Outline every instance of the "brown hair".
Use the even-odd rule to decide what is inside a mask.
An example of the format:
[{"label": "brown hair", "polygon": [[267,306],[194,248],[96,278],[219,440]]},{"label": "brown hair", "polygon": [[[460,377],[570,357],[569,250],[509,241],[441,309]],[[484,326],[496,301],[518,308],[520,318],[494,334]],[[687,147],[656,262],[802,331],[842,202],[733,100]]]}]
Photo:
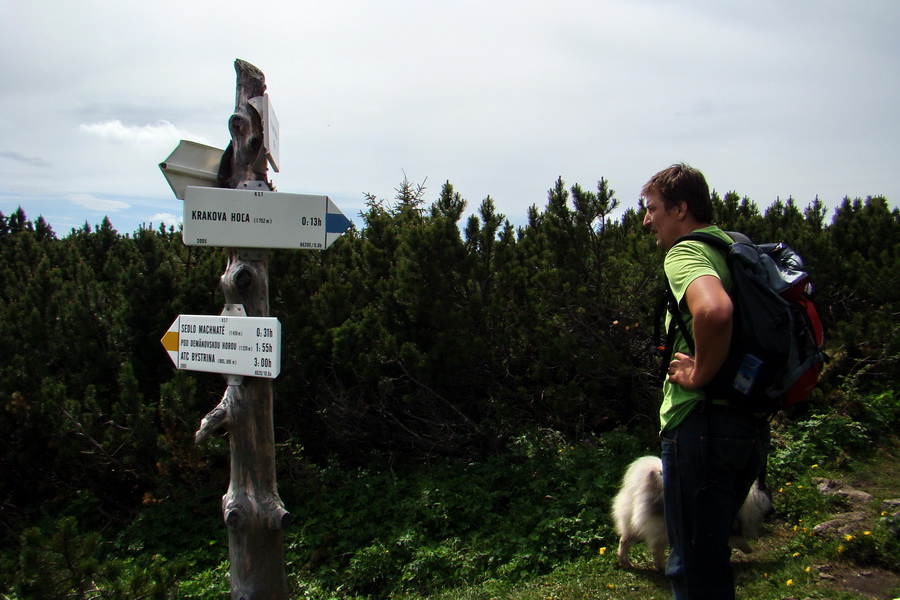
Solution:
[{"label": "brown hair", "polygon": [[662,199],[667,209],[684,201],[688,209],[695,219],[702,223],[711,223],[713,219],[712,204],[710,198],[709,188],[704,176],[700,171],[683,163],[679,163],[657,173],[644,185],[641,192],[644,197],[655,191]]}]

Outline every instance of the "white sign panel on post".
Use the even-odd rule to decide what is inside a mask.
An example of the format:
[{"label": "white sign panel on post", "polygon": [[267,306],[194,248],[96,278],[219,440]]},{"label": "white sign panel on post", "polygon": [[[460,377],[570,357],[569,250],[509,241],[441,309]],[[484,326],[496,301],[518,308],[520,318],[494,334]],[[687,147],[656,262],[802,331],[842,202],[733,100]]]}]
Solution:
[{"label": "white sign panel on post", "polygon": [[263,128],[263,143],[267,159],[275,172],[279,172],[279,124],[273,108],[268,93],[261,96],[252,98],[248,101],[256,110],[261,117]]},{"label": "white sign panel on post", "polygon": [[179,315],[160,341],[178,369],[267,378],[274,378],[279,375],[281,366],[281,325],[276,317],[268,317],[189,315]]},{"label": "white sign panel on post", "polygon": [[183,240],[186,245],[198,246],[202,245],[245,248],[268,248],[325,250],[350,226],[350,222],[327,196],[295,194],[257,190],[248,190],[196,187],[188,187],[184,199],[183,228]]},{"label": "white sign panel on post", "polygon": [[178,199],[184,199],[186,188],[190,186],[209,187],[216,187],[219,167],[224,150],[185,140],[181,140],[176,148],[165,161],[159,164],[161,171]]}]

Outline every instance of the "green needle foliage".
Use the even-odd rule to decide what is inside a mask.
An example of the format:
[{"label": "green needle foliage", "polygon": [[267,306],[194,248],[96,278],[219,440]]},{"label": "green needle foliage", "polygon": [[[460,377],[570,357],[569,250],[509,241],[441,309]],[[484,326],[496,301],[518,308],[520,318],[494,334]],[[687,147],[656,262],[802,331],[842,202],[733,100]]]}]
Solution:
[{"label": "green needle foliage", "polygon": [[[557,180],[523,225],[513,226],[488,196],[473,212],[448,181],[429,205],[427,188],[404,181],[391,201],[369,196],[359,223],[325,252],[271,251],[269,259],[271,311],[283,323],[282,373],[274,387],[280,492],[296,521],[287,537],[290,578],[308,596],[374,597],[436,593],[448,587],[522,581],[614,546],[606,508],[625,465],[639,453],[655,451],[658,401],[652,315],[660,290],[660,255],[642,228],[640,206],[622,206],[605,178],[591,191]],[[0,593],[15,598],[152,598],[178,587],[180,597],[221,597],[227,552],[217,505],[228,484],[228,436],[195,447],[192,438],[203,415],[216,405],[224,384],[220,376],[175,371],[158,341],[178,314],[219,314],[224,303],[217,283],[227,261],[223,249],[185,247],[177,230],[147,227],[122,235],[107,221],[58,236],[41,217],[31,222],[21,209],[0,217],[0,522]],[[803,210],[790,198],[762,211],[746,197],[714,195],[716,222],[760,241],[786,241],[807,260],[828,332],[830,363],[805,412],[778,417],[771,471],[781,478],[797,477],[812,461],[841,465],[890,440],[900,413],[897,396],[900,298],[900,212],[883,198],[847,199],[830,215],[817,199]],[[857,552],[869,556],[872,543],[896,557],[896,522],[888,520]]]}]

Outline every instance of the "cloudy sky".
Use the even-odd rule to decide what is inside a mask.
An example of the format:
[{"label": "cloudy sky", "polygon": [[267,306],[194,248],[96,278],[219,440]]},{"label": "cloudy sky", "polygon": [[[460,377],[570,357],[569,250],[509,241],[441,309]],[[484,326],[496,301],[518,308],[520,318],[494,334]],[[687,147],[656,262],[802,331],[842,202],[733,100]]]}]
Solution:
[{"label": "cloudy sky", "polygon": [[642,182],[661,168],[683,160],[705,171],[711,186],[722,193],[733,190],[766,208],[777,198],[793,197],[803,208],[817,196],[832,208],[846,196],[884,195],[896,207],[900,196],[900,6],[896,0],[443,0],[271,0],[267,2],[168,0],[0,0],[0,110],[0,211],[8,215],[21,205],[31,220],[43,215],[59,235],[108,215],[117,230],[130,234],[143,223],[178,222],[182,209],[157,166],[183,138],[223,149],[228,143],[227,121],[234,109],[236,57],[263,70],[280,125],[280,173],[270,173],[279,191],[329,195],[348,217],[355,218],[364,206],[364,193],[390,199],[404,177],[427,186],[426,202],[433,202],[447,179],[475,210],[487,195],[515,225],[524,224],[528,206],[545,207],[547,191],[558,177],[591,190],[605,177],[624,206],[635,206]]}]

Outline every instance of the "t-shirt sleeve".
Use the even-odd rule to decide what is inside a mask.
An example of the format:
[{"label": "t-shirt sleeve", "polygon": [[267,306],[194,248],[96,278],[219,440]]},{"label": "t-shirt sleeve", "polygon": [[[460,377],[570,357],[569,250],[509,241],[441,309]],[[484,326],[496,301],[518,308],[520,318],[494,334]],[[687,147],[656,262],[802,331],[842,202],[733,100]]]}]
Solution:
[{"label": "t-shirt sleeve", "polygon": [[687,312],[686,306],[681,305],[688,286],[698,277],[709,275],[720,278],[710,257],[703,251],[702,242],[686,241],[672,247],[666,255],[664,263],[664,269],[673,293],[683,311]]}]

